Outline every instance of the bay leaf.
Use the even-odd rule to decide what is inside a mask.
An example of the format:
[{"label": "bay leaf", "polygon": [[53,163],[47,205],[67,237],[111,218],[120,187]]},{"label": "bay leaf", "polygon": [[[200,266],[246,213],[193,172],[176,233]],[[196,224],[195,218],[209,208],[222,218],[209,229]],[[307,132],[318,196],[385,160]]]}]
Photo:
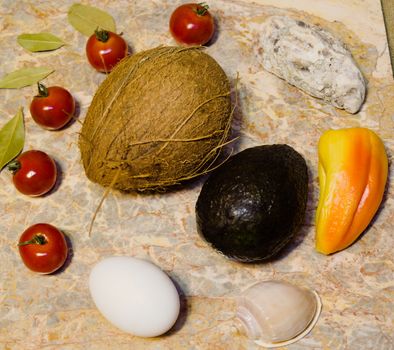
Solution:
[{"label": "bay leaf", "polygon": [[23,68],[10,73],[4,77],[0,81],[0,88],[20,88],[31,85],[35,84],[46,77],[54,71],[54,70],[48,67],[32,67],[30,68]]},{"label": "bay leaf", "polygon": [[104,11],[95,7],[74,3],[70,8],[68,12],[68,20],[71,25],[78,31],[83,34],[87,36],[91,36],[96,29],[103,29],[109,31],[116,32],[116,26],[113,17]]},{"label": "bay leaf", "polygon": [[65,44],[61,39],[50,33],[45,32],[41,33],[26,34],[26,33],[22,34],[17,37],[17,42],[23,47],[28,50],[32,52],[49,51],[54,50],[59,48]]},{"label": "bay leaf", "polygon": [[2,129],[0,129],[0,170],[13,159],[21,152],[24,146],[25,135],[24,128],[23,111],[21,106],[16,115],[4,125]]}]

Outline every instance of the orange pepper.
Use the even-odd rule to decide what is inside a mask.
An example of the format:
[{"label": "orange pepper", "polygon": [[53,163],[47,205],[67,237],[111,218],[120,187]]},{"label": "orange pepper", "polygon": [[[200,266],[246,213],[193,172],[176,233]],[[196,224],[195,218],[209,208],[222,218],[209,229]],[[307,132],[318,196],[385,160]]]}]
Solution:
[{"label": "orange pepper", "polygon": [[344,249],[351,245],[367,227],[377,211],[382,200],[388,173],[388,160],[382,140],[372,131],[365,128],[348,128],[350,129],[328,130],[320,138],[318,147],[319,159],[319,166],[318,170],[320,191],[319,201],[316,216],[316,250],[324,254],[330,254]]}]

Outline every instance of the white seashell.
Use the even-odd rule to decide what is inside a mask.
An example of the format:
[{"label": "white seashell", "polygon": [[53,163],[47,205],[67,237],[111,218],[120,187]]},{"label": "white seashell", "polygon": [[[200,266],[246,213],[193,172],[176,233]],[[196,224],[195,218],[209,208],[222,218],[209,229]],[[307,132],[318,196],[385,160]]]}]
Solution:
[{"label": "white seashell", "polygon": [[238,307],[236,317],[243,327],[246,334],[249,338],[254,340],[257,344],[268,348],[284,346],[295,342],[307,335],[316,323],[320,314],[322,305],[319,297],[316,292],[295,286],[289,283],[281,281],[265,281],[256,284],[246,290],[238,299]]},{"label": "white seashell", "polygon": [[350,113],[356,113],[360,108],[365,98],[366,90],[365,81],[351,54],[340,40],[324,29],[320,27],[302,22],[285,16],[271,16],[262,27],[260,43],[263,49],[263,65],[265,69],[276,75],[311,95],[322,99],[338,108],[344,109]]}]

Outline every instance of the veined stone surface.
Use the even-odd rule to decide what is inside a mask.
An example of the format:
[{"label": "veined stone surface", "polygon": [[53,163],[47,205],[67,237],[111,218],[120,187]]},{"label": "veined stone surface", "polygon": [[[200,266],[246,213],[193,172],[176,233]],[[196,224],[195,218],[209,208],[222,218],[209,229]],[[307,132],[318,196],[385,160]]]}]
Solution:
[{"label": "veined stone surface", "polygon": [[[194,206],[204,179],[188,184],[178,191],[151,195],[110,193],[99,212],[90,239],[87,229],[105,189],[88,181],[84,173],[77,144],[81,124],[77,121],[57,132],[45,131],[35,124],[29,113],[29,104],[36,92],[36,86],[15,90],[0,90],[0,127],[23,106],[25,111],[26,141],[25,149],[40,149],[54,157],[62,174],[54,191],[42,198],[31,198],[20,195],[13,187],[10,174],[4,169],[0,174],[0,350],[129,350],[201,350],[259,350],[257,346],[234,329],[235,296],[255,282],[270,279],[281,279],[316,290],[322,298],[323,310],[319,321],[310,335],[287,348],[291,350],[389,350],[393,349],[394,295],[393,227],[394,217],[394,174],[392,170],[382,206],[367,232],[352,247],[332,256],[324,256],[314,251],[314,216],[318,200],[317,159],[317,143],[321,133],[327,129],[360,126],[371,128],[381,136],[392,159],[394,140],[394,82],[391,74],[383,21],[379,0],[277,0],[241,1],[216,0],[208,3],[220,29],[206,51],[219,62],[234,83],[238,72],[238,105],[233,126],[234,134],[240,136],[233,152],[261,144],[286,143],[305,156],[310,172],[310,189],[306,221],[297,239],[277,259],[265,264],[246,265],[229,261],[209,247],[196,233]],[[358,114],[351,115],[306,94],[265,70],[262,65],[261,28],[268,17],[286,15],[325,28],[345,43],[368,83],[367,99]],[[83,120],[93,95],[104,76],[90,67],[85,56],[86,37],[75,31],[67,22],[67,11],[75,0],[46,0],[26,1],[0,0],[0,77],[22,67],[48,65],[56,71],[42,82],[48,85],[60,85],[70,90],[79,104],[78,121]],[[117,330],[100,315],[90,298],[87,281],[90,270],[100,259],[114,255],[123,255],[149,259],[166,271],[178,286],[182,296],[182,315],[169,335],[153,339],[137,338]],[[175,45],[168,31],[168,20],[176,5],[171,1],[88,0],[83,2],[110,12],[134,53],[160,45]],[[16,244],[22,231],[36,222],[48,222],[63,230],[72,244],[71,255],[64,269],[50,277],[30,273],[21,262]],[[68,44],[54,52],[29,53],[17,44],[16,39],[20,33],[50,32],[62,38]]]}]

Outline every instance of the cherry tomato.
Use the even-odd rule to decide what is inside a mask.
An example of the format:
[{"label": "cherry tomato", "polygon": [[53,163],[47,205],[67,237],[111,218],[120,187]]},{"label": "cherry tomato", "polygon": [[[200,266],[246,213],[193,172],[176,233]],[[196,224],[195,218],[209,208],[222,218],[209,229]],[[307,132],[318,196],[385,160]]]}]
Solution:
[{"label": "cherry tomato", "polygon": [[214,19],[208,11],[208,5],[204,3],[187,3],[189,4],[184,4],[175,9],[171,16],[169,24],[170,31],[175,40],[182,45],[204,45],[212,38],[214,31]]},{"label": "cherry tomato", "polygon": [[65,238],[62,232],[52,225],[45,223],[38,223],[27,228],[20,237],[18,246],[20,255],[26,267],[35,272],[43,274],[49,274],[59,269],[64,263],[67,257],[68,249]]},{"label": "cherry tomato", "polygon": [[58,86],[54,86],[46,88],[43,84],[38,83],[38,88],[39,94],[34,97],[30,105],[30,112],[32,117],[37,124],[46,129],[53,130],[59,129],[66,125],[72,118],[75,112],[75,102],[73,97],[68,90]]},{"label": "cherry tomato", "polygon": [[23,194],[31,196],[39,196],[44,194],[51,190],[56,182],[57,174],[56,164],[53,159],[44,152],[36,150],[30,150],[32,151],[27,151],[18,156],[15,160],[9,163],[8,169],[13,172],[13,182],[17,190]]},{"label": "cherry tomato", "polygon": [[126,41],[119,35],[110,31],[100,30],[96,30],[94,34],[88,39],[86,46],[86,54],[89,62],[97,71],[109,73],[117,63],[127,55],[128,51],[128,47]]}]

